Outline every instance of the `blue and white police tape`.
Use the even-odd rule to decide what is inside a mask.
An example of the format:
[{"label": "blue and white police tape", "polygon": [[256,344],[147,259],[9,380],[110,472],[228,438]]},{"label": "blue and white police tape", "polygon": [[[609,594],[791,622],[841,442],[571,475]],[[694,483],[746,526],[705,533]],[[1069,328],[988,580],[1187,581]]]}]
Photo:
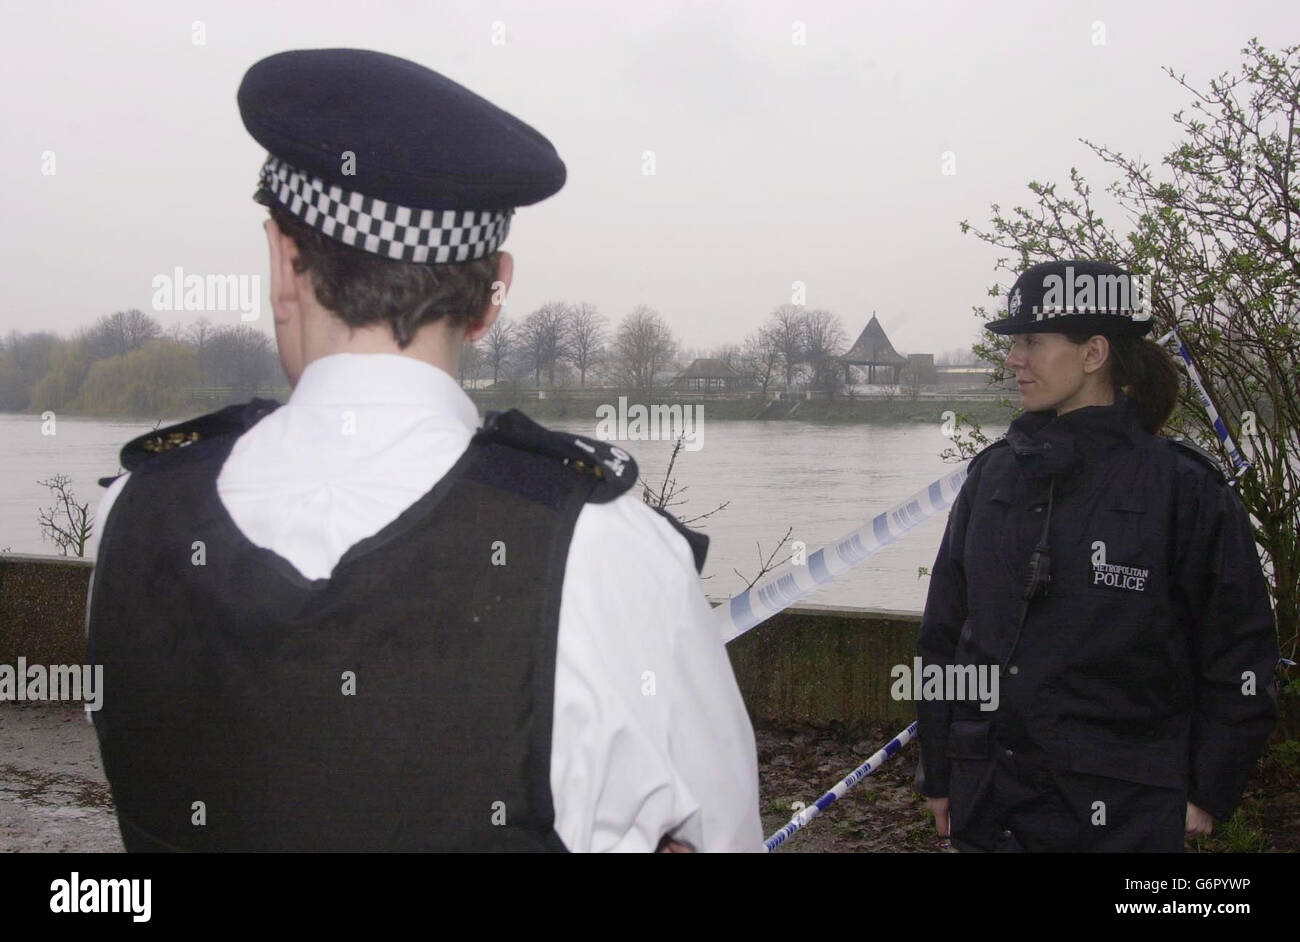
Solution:
[{"label": "blue and white police tape", "polygon": [[1233,464],[1234,480],[1250,464],[1241,453],[1212,401],[1195,365],[1190,352],[1175,328],[1157,340],[1157,344],[1164,345],[1171,337],[1176,341],[1179,354],[1184,361],[1191,381],[1220,441]]},{"label": "blue and white police tape", "polygon": [[798,811],[786,825],[766,839],[765,844],[767,852],[775,850],[791,836],[809,823],[862,779],[876,771],[886,761],[899,751],[915,737],[918,725],[915,721],[910,726],[893,739],[819,798],[815,803]]},{"label": "blue and white police tape", "polygon": [[786,563],[745,591],[717,609],[723,640],[728,642],[823,586],[904,535],[924,521],[949,508],[955,499],[968,473],[968,462],[829,546],[819,549],[807,557],[806,564]]}]

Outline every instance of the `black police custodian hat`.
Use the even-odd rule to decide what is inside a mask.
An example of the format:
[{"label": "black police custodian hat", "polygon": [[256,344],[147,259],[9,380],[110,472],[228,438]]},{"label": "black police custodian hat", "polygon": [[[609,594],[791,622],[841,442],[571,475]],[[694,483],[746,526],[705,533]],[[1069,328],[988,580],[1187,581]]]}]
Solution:
[{"label": "black police custodian hat", "polygon": [[1107,263],[1082,260],[1044,262],[1031,266],[1020,275],[1008,295],[1007,317],[987,323],[987,330],[1001,334],[1036,332],[1087,332],[1096,334],[1141,336],[1152,329],[1149,281],[1131,275],[1120,267]]},{"label": "black police custodian hat", "polygon": [[393,259],[433,264],[478,259],[496,250],[505,239],[514,208],[535,203],[557,192],[565,183],[566,169],[550,142],[533,128],[449,79],[416,63],[378,52],[353,49],[324,49],[281,52],[251,66],[236,96],[247,131],[269,151],[255,199],[268,206],[277,205],[306,224],[350,246]]}]

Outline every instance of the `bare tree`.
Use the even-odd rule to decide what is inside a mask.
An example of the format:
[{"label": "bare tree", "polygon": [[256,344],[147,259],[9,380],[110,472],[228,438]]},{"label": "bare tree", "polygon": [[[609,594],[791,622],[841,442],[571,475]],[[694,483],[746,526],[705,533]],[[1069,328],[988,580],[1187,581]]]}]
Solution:
[{"label": "bare tree", "polygon": [[554,387],[557,363],[565,356],[567,349],[567,336],[568,308],[562,302],[548,302],[528,316],[522,324],[520,340],[522,349],[534,371],[535,382],[540,388],[542,371],[547,371],[549,384]]},{"label": "bare tree", "polygon": [[733,571],[743,581],[747,581],[743,592],[751,589],[765,574],[790,561],[794,557],[788,554],[780,563],[776,562],[776,558],[789,541],[794,529],[790,525],[784,535],[769,554],[765,558],[760,541],[756,541],[756,549],[758,557],[759,568],[756,574],[751,578],[747,578],[744,573],[733,567]]},{"label": "bare tree", "polygon": [[784,305],[772,311],[765,329],[772,344],[780,356],[787,389],[792,387],[795,373],[804,356],[805,344],[805,320],[802,308],[794,305]]},{"label": "bare tree", "polygon": [[656,374],[671,362],[676,355],[678,344],[670,329],[659,314],[648,306],[640,305],[623,319],[616,334],[614,345],[624,382],[641,392],[646,393],[653,389]]},{"label": "bare tree", "polygon": [[484,351],[486,362],[491,365],[494,385],[499,381],[500,374],[507,365],[513,351],[515,339],[515,325],[503,315],[498,317],[484,337]]},{"label": "bare tree", "polygon": [[149,341],[161,338],[163,330],[155,319],[137,309],[132,309],[125,312],[119,312],[113,315],[113,319],[119,326],[127,353],[140,349]]},{"label": "bare tree", "polygon": [[204,386],[211,385],[209,373],[210,359],[207,355],[209,345],[215,331],[212,323],[206,316],[200,316],[197,320],[188,325],[185,329],[182,339],[197,351],[198,357],[200,384]]},{"label": "bare tree", "polygon": [[779,373],[782,360],[781,355],[768,331],[761,328],[745,338],[740,357],[741,371],[760,389],[765,399],[768,389]]},{"label": "bare tree", "polygon": [[91,360],[125,355],[141,348],[146,342],[163,337],[162,328],[155,319],[136,309],[131,309],[100,317],[86,335]]},{"label": "bare tree", "polygon": [[741,347],[735,344],[723,344],[711,351],[709,357],[717,360],[726,367],[738,373],[744,372],[741,360]]},{"label": "bare tree", "polygon": [[476,344],[471,343],[463,345],[458,362],[458,380],[461,386],[465,386],[467,380],[471,382],[478,380],[486,364],[486,355]]},{"label": "bare tree", "polygon": [[78,503],[70,487],[70,477],[57,473],[53,478],[37,482],[50,490],[55,499],[53,506],[37,511],[43,538],[52,540],[59,548],[60,555],[67,556],[70,549],[76,557],[85,556],[85,546],[93,530],[94,521],[89,511],[89,503]]},{"label": "bare tree", "polygon": [[842,376],[841,364],[838,358],[847,344],[847,335],[838,317],[830,312],[818,309],[806,312],[804,316],[804,358],[810,368],[812,385],[834,396]]},{"label": "bare tree", "polygon": [[642,487],[642,501],[649,506],[671,513],[684,525],[690,526],[719,512],[729,505],[729,501],[725,501],[709,511],[689,518],[681,516],[670,509],[686,502],[685,492],[690,488],[684,485],[678,485],[674,470],[684,444],[685,436],[684,431],[676,440],[661,482],[657,487],[643,478],[639,482]]},{"label": "bare tree", "polygon": [[585,386],[585,375],[599,357],[605,342],[607,327],[607,320],[590,303],[582,302],[570,308],[568,322],[568,341],[566,345],[566,357],[579,372],[580,386]]},{"label": "bare tree", "polygon": [[[730,504],[726,500],[709,511],[686,518],[671,508],[686,504],[687,485],[679,485],[674,472],[684,444],[684,433],[676,440],[661,482],[657,486],[641,477],[642,500],[645,504],[671,514],[685,526],[693,526],[723,510]],[[794,529],[790,526],[769,554],[764,558],[761,542],[756,541],[760,569],[754,577],[748,578],[738,570],[732,569],[746,583],[745,590],[752,588],[763,575],[788,561],[792,556],[786,555],[778,564],[777,557],[787,545]]]}]

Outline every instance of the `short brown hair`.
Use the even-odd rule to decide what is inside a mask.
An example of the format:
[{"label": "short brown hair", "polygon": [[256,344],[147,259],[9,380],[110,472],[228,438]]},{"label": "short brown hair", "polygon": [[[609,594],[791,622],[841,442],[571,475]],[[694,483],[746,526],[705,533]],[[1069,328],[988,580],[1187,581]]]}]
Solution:
[{"label": "short brown hair", "polygon": [[282,233],[292,239],[299,252],[293,264],[295,273],[310,272],[313,289],[319,302],[352,328],[387,322],[400,348],[406,348],[422,326],[447,318],[455,326],[468,328],[476,325],[488,303],[498,274],[500,255],[497,251],[479,260],[433,265],[392,260],[348,246],[304,224],[279,207],[270,208],[271,216]]}]

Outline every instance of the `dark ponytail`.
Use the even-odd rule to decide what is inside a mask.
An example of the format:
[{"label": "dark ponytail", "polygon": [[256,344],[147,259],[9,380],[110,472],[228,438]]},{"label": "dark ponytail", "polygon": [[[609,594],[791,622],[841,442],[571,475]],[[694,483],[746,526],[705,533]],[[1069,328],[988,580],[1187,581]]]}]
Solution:
[{"label": "dark ponytail", "polygon": [[[1177,402],[1180,380],[1179,371],[1165,348],[1143,337],[1123,336],[1108,336],[1110,376],[1115,387],[1122,390],[1133,404],[1140,423],[1147,432],[1156,434],[1172,414]],[[1085,342],[1094,334],[1066,334],[1077,345]]]}]

